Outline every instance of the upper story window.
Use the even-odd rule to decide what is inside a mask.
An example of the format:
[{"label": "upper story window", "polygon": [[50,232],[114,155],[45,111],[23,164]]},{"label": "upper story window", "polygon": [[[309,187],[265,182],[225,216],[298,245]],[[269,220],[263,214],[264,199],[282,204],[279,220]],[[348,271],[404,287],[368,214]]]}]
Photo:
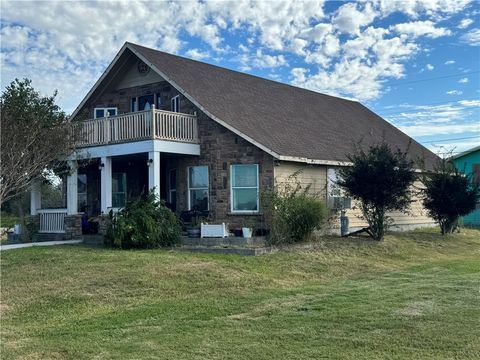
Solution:
[{"label": "upper story window", "polygon": [[174,112],[180,112],[180,96],[178,95],[171,99],[171,111]]},{"label": "upper story window", "polygon": [[[160,94],[154,94],[156,95],[150,94],[152,95],[147,95],[139,97],[133,97],[131,100],[131,112],[141,111],[146,110],[150,110],[155,104],[155,108],[160,108],[161,104],[161,98]],[[155,102],[156,99],[156,104]]]},{"label": "upper story window", "polygon": [[231,208],[232,212],[259,212],[259,171],[258,164],[252,164],[250,165],[231,165]]},{"label": "upper story window", "polygon": [[94,118],[103,118],[109,116],[116,116],[117,114],[117,108],[115,107],[104,107],[102,108],[94,108]]}]

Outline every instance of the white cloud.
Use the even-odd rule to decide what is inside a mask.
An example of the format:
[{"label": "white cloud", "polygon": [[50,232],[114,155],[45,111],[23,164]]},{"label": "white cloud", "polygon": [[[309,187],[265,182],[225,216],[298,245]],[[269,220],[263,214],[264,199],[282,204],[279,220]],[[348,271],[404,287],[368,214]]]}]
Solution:
[{"label": "white cloud", "polygon": [[459,28],[464,29],[471,25],[474,21],[472,19],[466,18],[461,20],[458,26]]},{"label": "white cloud", "polygon": [[[449,34],[450,30],[436,25],[440,18],[459,12],[468,4],[469,0],[370,0],[363,2],[341,4],[336,13],[324,14],[324,0],[308,1],[267,1],[239,0],[234,2],[201,0],[158,2],[134,2],[121,0],[112,2],[51,2],[49,7],[40,2],[29,2],[27,7],[15,2],[2,1],[1,55],[2,86],[16,77],[31,77],[39,90],[49,93],[58,87],[62,106],[68,111],[74,108],[99,76],[126,40],[197,59],[215,59],[219,53],[224,62],[236,63],[242,70],[287,68],[291,63],[291,76],[294,84],[327,93],[366,100],[377,98],[384,92],[385,80],[405,77],[405,63],[425,48],[422,37],[432,38]],[[382,28],[384,18],[393,13],[400,13],[406,17],[405,24],[399,24],[403,32],[393,28]],[[278,76],[276,71],[268,76]]]},{"label": "white cloud", "polygon": [[427,70],[432,71],[434,68],[434,66],[430,64],[427,64],[426,67]]},{"label": "white cloud", "polygon": [[476,28],[471,30],[460,37],[461,41],[472,46],[480,46],[480,28]]},{"label": "white cloud", "polygon": [[470,80],[466,77],[461,79],[457,82],[460,83],[468,83],[469,81]]},{"label": "white cloud", "polygon": [[455,60],[449,60],[444,63],[446,65],[451,65],[455,64]]},{"label": "white cloud", "polygon": [[429,20],[424,21],[419,21],[411,22],[407,23],[397,24],[391,27],[391,29],[401,34],[411,35],[415,37],[424,36],[434,38],[451,35],[452,32],[449,29],[441,27],[437,28],[433,22]]},{"label": "white cloud", "polygon": [[451,91],[447,91],[446,94],[451,95],[462,95],[463,93],[463,91],[459,90],[449,90]]},{"label": "white cloud", "polygon": [[196,48],[192,48],[194,49],[189,49],[185,54],[189,57],[196,60],[200,60],[205,59],[210,57],[210,56],[208,52],[203,52]]},{"label": "white cloud", "polygon": [[477,132],[480,130],[478,124],[459,124],[439,125],[437,124],[434,126],[430,125],[399,126],[399,129],[403,131],[409,135],[413,137],[432,135],[457,134]]},{"label": "white cloud", "polygon": [[480,107],[480,100],[462,100],[458,102],[461,105],[467,107]]},{"label": "white cloud", "polygon": [[354,34],[358,34],[361,28],[369,24],[375,19],[376,13],[373,7],[370,3],[366,3],[365,7],[362,9],[359,8],[359,4],[353,3],[348,3],[341,6],[338,10],[337,15],[333,18],[332,23],[340,32],[345,33]]}]

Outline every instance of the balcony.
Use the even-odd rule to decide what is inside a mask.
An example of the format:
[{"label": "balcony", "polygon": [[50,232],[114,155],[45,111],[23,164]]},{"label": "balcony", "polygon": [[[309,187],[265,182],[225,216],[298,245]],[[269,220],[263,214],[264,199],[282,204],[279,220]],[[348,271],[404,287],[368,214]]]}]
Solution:
[{"label": "balcony", "polygon": [[178,142],[198,144],[198,130],[197,115],[192,115],[153,109],[98,119],[89,120],[78,123],[79,130],[77,146],[81,148],[85,147],[132,142],[147,140],[162,140]]}]

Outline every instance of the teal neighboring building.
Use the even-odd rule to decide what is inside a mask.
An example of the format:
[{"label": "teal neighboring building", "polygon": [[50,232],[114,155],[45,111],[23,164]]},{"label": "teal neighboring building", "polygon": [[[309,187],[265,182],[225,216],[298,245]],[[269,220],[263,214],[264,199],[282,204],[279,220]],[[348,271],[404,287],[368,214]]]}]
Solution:
[{"label": "teal neighboring building", "polygon": [[[452,157],[451,159],[457,169],[463,173],[471,176],[472,181],[480,184],[480,146],[478,146]],[[477,203],[476,210],[465,216],[463,220],[464,225],[480,227],[480,203]]]}]

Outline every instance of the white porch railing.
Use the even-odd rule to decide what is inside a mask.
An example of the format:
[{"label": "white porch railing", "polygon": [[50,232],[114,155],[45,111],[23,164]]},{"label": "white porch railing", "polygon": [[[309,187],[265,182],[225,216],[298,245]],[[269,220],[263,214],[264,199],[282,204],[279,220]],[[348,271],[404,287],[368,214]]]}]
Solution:
[{"label": "white porch railing", "polygon": [[104,145],[114,143],[128,142],[153,139],[176,141],[192,143],[198,143],[198,127],[196,115],[192,115],[153,109],[119,115],[117,116],[85,121],[78,124],[80,126],[78,146],[82,147]]},{"label": "white porch railing", "polygon": [[65,226],[64,221],[67,214],[67,209],[39,209],[38,212],[40,219],[39,233],[65,233]]}]

